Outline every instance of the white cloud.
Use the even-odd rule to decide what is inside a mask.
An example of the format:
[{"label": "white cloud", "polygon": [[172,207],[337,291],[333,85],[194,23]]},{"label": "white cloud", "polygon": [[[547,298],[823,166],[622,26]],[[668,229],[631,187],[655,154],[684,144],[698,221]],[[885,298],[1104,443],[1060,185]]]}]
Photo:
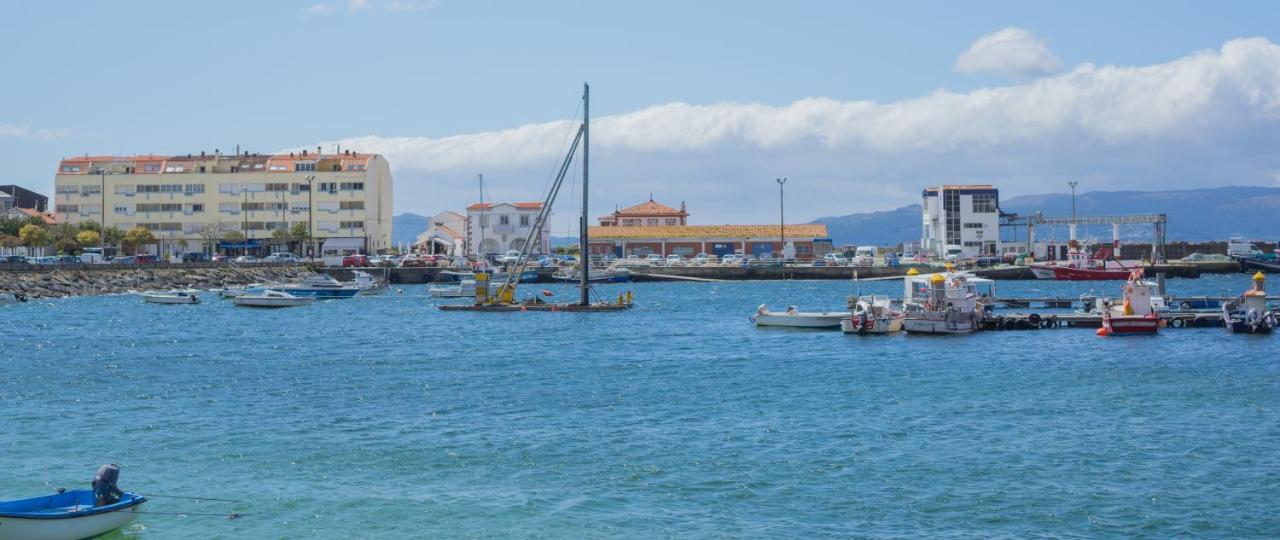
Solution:
[{"label": "white cloud", "polygon": [[388,10],[394,12],[416,12],[433,10],[439,7],[439,2],[435,0],[421,0],[417,1],[411,0],[393,0],[386,5]]},{"label": "white cloud", "polygon": [[[806,219],[913,203],[925,184],[955,180],[990,181],[1012,194],[1059,190],[1064,179],[1073,178],[1092,189],[1271,183],[1280,162],[1280,47],[1264,39],[1240,39],[1166,63],[1140,67],[1083,65],[1067,73],[1023,83],[959,93],[939,91],[921,97],[888,103],[811,98],[782,106],[736,103],[701,105],[671,103],[592,120],[594,198],[602,211],[638,200],[651,191],[667,202],[689,201],[697,222],[761,221],[777,194],[763,181],[788,175],[788,216]],[[483,171],[499,197],[526,199],[538,195],[572,125],[566,119],[496,131],[435,138],[365,136],[323,143],[386,155],[396,169],[397,211],[460,208],[474,196],[473,175]],[[743,189],[754,181],[764,182],[759,189]]]},{"label": "white cloud", "polygon": [[1027,30],[1011,27],[982,36],[957,58],[955,66],[957,70],[966,73],[993,73],[1018,77],[1030,77],[1046,75],[1058,72],[1062,69],[1062,63],[1049,49],[1045,43]]},{"label": "white cloud", "polygon": [[0,137],[9,137],[23,139],[27,139],[50,140],[65,137],[70,134],[70,129],[51,129],[45,128],[37,129],[33,129],[29,126],[9,123],[0,124]]},{"label": "white cloud", "polygon": [[342,11],[349,13],[373,12],[379,10],[400,13],[426,11],[436,8],[439,4],[437,0],[392,0],[385,2],[377,2],[370,0],[332,0],[311,5],[303,11],[307,15],[318,15],[322,16],[333,15]]}]

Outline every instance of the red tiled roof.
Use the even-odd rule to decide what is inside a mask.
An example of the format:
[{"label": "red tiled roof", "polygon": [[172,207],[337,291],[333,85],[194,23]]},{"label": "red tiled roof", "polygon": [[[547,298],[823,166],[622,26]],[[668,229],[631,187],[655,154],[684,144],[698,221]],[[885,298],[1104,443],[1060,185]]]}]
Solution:
[{"label": "red tiled roof", "polygon": [[[589,228],[589,236],[594,239],[683,238],[725,238],[729,239],[750,238],[765,238],[776,237],[780,234],[779,225],[739,225],[629,226],[593,226]],[[787,238],[824,238],[829,235],[825,224],[789,224],[784,227]]]},{"label": "red tiled roof", "polygon": [[29,217],[39,217],[47,224],[56,224],[57,220],[56,216],[48,213],[42,213],[33,209],[27,208],[15,207],[10,210],[19,212]]},{"label": "red tiled roof", "polygon": [[681,210],[677,210],[671,207],[650,200],[642,204],[636,205],[617,211],[615,214],[619,216],[632,215],[652,216],[655,215],[687,215],[687,213]]},{"label": "red tiled roof", "polygon": [[543,206],[541,202],[517,202],[513,203],[474,203],[468,206],[467,210],[471,211],[486,210],[501,204],[509,204],[520,209],[539,209]]}]

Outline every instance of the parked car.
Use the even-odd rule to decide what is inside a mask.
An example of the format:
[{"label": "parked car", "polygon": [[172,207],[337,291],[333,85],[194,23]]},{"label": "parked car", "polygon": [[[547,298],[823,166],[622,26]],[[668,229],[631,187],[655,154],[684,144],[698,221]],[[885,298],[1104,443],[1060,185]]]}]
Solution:
[{"label": "parked car", "polygon": [[509,250],[504,254],[498,257],[496,261],[499,264],[515,264],[521,260],[520,250]]},{"label": "parked car", "polygon": [[399,262],[397,266],[406,268],[415,267],[424,267],[431,266],[435,261],[434,255],[416,256],[404,256]]},{"label": "parked car", "polygon": [[260,261],[256,256],[250,255],[243,255],[235,257],[234,261],[238,263],[256,263]]},{"label": "parked car", "polygon": [[741,263],[741,257],[736,254],[727,254],[720,258],[720,264],[723,266],[727,266],[736,265]]},{"label": "parked car", "polygon": [[665,259],[659,254],[650,254],[646,256],[646,261],[651,265],[657,266],[661,266],[665,264]]},{"label": "parked car", "polygon": [[361,254],[345,255],[342,260],[342,267],[366,267],[370,266],[369,258],[365,255]]},{"label": "parked car", "polygon": [[210,262],[210,257],[206,253],[200,252],[190,252],[182,254],[181,261],[185,263]]},{"label": "parked car", "polygon": [[300,262],[300,259],[295,254],[288,252],[277,252],[271,254],[264,258],[264,261],[269,262]]},{"label": "parked car", "polygon": [[220,263],[226,262],[230,259],[226,255],[216,254],[211,257],[211,262]]},{"label": "parked car", "polygon": [[116,256],[118,257],[113,257],[110,261],[111,264],[134,264],[137,262],[136,257],[132,256]]},{"label": "parked car", "polygon": [[665,262],[667,266],[684,266],[685,262],[682,256],[677,254],[668,255]]},{"label": "parked car", "polygon": [[146,254],[141,255],[135,255],[135,262],[139,264],[155,264],[160,262],[160,257],[156,255]]},{"label": "parked car", "polygon": [[977,257],[975,260],[975,265],[979,267],[986,267],[998,265],[1002,262],[1002,258],[1000,256],[990,255]]},{"label": "parked car", "polygon": [[823,260],[828,266],[845,266],[849,261],[840,253],[829,253],[824,255]]}]

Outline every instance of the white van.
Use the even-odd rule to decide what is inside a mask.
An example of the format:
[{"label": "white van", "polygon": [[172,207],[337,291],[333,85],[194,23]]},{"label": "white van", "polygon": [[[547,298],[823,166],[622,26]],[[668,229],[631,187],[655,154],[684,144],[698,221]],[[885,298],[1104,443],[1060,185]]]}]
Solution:
[{"label": "white van", "polygon": [[1262,251],[1250,243],[1244,242],[1230,242],[1227,248],[1227,255],[1233,257],[1259,258],[1263,255]]},{"label": "white van", "polygon": [[855,266],[872,266],[874,265],[877,252],[877,248],[874,246],[860,246],[856,248],[852,263]]}]

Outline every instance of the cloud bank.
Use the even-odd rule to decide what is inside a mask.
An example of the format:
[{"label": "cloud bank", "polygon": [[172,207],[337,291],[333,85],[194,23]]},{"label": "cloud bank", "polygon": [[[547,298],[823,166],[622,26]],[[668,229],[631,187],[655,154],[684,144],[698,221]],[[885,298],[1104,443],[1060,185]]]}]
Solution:
[{"label": "cloud bank", "polygon": [[[686,199],[697,223],[772,222],[776,205],[775,176],[788,176],[788,215],[804,219],[886,208],[915,201],[923,185],[947,181],[994,182],[1009,195],[1060,190],[1067,179],[1081,180],[1081,189],[1185,187],[1234,184],[1277,185],[1280,172],[1280,46],[1263,39],[1240,39],[1227,42],[1218,50],[1199,51],[1167,63],[1145,66],[1078,66],[1064,73],[1017,84],[959,93],[941,90],[921,97],[888,103],[810,98],[780,106],[746,103],[691,104],[670,103],[592,120],[593,203],[600,213],[641,200],[649,192],[672,205]],[[440,138],[365,136],[321,143],[386,154],[396,171],[397,210],[426,212],[460,207],[475,199],[474,174],[484,172],[497,198],[536,199],[572,125],[566,120]]]},{"label": "cloud bank", "polygon": [[1045,43],[1027,30],[1010,27],[982,36],[957,58],[955,67],[958,71],[966,73],[991,73],[1024,78],[1046,75],[1058,72],[1062,69],[1062,63],[1049,49]]}]

